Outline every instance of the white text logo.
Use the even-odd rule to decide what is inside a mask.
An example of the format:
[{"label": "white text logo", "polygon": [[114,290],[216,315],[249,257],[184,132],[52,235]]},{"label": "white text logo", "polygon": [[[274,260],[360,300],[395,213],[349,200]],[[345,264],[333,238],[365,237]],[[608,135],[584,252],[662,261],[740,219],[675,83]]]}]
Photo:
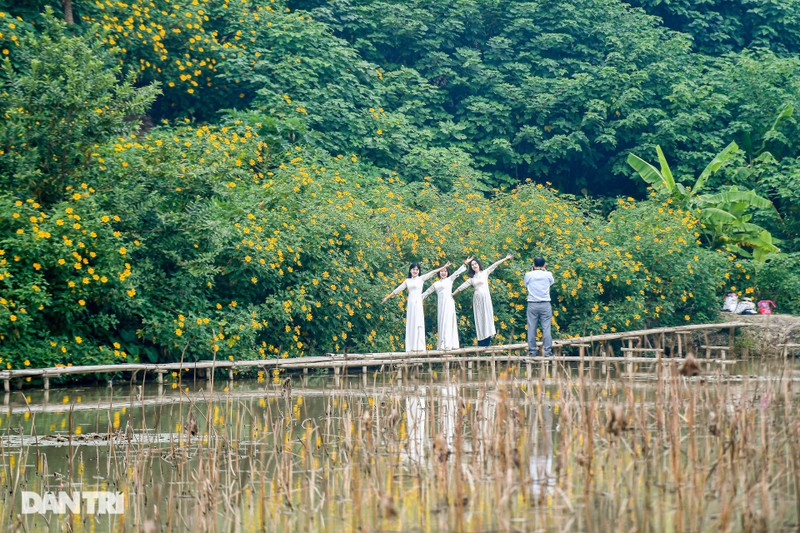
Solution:
[{"label": "white text logo", "polygon": [[67,510],[74,514],[80,514],[84,512],[88,514],[113,514],[118,515],[124,513],[124,501],[123,494],[106,491],[89,491],[68,493],[64,491],[52,492],[47,492],[42,495],[38,493],[29,491],[22,491],[22,514],[44,514],[49,512],[57,514],[66,514]]}]

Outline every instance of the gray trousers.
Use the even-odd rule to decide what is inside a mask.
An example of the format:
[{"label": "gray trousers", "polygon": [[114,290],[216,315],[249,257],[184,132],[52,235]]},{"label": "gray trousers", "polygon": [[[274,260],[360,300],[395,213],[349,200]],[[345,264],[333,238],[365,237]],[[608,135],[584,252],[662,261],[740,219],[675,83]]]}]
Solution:
[{"label": "gray trousers", "polygon": [[552,309],[550,302],[528,302],[527,307],[527,328],[528,350],[529,354],[536,354],[536,336],[537,322],[541,324],[544,355],[548,356],[552,355],[552,337],[551,333]]}]

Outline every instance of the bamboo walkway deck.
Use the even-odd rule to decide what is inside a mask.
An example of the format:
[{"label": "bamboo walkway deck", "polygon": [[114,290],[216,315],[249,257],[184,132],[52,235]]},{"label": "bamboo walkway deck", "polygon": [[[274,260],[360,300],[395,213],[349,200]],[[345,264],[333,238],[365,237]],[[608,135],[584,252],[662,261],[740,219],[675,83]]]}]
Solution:
[{"label": "bamboo walkway deck", "polygon": [[[6,370],[0,371],[0,376],[6,392],[10,392],[12,379],[21,387],[23,379],[30,377],[42,378],[45,391],[49,389],[51,378],[68,375],[132,373],[134,379],[138,373],[155,375],[157,384],[164,384],[164,375],[173,371],[228,370],[228,379],[233,380],[235,370],[249,368],[302,370],[306,373],[313,368],[332,368],[337,375],[342,368],[361,367],[364,372],[368,367],[427,363],[466,362],[471,369],[473,362],[487,362],[516,361],[528,363],[551,360],[566,361],[609,361],[635,363],[682,359],[688,350],[709,362],[729,362],[733,356],[735,329],[755,325],[744,322],[728,322],[648,329],[556,340],[553,344],[554,357],[527,356],[527,345],[523,343],[485,347],[472,346],[450,351],[432,350],[419,352],[351,353],[329,353],[325,355],[288,359],[281,358],[243,361],[213,360],[191,362],[158,364],[136,363]],[[708,334],[726,330],[729,342],[723,345],[712,345]],[[705,342],[697,348],[696,335],[702,335]]]}]

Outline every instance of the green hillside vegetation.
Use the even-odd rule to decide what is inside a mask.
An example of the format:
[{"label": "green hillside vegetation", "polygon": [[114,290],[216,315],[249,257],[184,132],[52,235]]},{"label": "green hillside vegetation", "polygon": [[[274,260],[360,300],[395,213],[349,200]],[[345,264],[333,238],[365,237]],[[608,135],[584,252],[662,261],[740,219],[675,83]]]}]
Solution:
[{"label": "green hillside vegetation", "polygon": [[[402,350],[404,302],[379,303],[417,260],[427,269],[474,254],[486,262],[514,253],[514,262],[496,272],[492,286],[500,342],[524,341],[523,275],[534,255],[543,254],[555,275],[556,321],[560,336],[713,320],[725,292],[777,301],[780,311],[799,313],[800,160],[798,23],[774,2],[703,3],[588,2],[420,1],[397,3],[364,0],[319,2],[244,1],[142,2],[0,2],[0,357],[5,368],[143,360],[291,357],[334,351]],[[469,297],[458,297],[460,332],[467,345],[474,335]],[[434,345],[434,312],[427,328]]]}]

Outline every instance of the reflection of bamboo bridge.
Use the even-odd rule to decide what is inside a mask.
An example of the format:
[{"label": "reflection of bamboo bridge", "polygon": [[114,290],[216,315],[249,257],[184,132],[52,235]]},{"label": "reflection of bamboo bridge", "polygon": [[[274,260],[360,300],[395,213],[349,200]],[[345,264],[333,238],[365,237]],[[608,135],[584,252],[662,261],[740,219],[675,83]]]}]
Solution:
[{"label": "reflection of bamboo bridge", "polygon": [[[215,360],[158,364],[136,363],[6,370],[0,372],[5,392],[11,391],[11,380],[16,380],[21,388],[23,378],[42,378],[45,391],[49,388],[51,378],[69,375],[132,373],[134,378],[137,374],[155,374],[157,383],[164,384],[164,375],[173,371],[189,370],[206,372],[210,370],[228,370],[228,378],[232,380],[235,370],[250,368],[303,370],[306,374],[310,368],[332,368],[337,375],[343,369],[360,366],[364,372],[369,367],[405,364],[466,362],[470,369],[474,362],[518,361],[528,363],[552,359],[527,355],[527,343],[483,347],[472,346],[450,351],[434,350],[416,352],[346,353],[288,359],[281,358],[239,361]],[[755,325],[743,322],[730,322],[657,328],[555,340],[553,344],[554,359],[564,361],[658,362],[663,359],[671,361],[681,360],[687,353],[693,353],[709,362],[727,362],[734,352],[735,328]],[[713,345],[710,334],[727,334],[727,344]],[[798,345],[786,345],[784,355],[791,349],[796,349]],[[698,336],[702,337],[703,343],[696,342]]]},{"label": "reflection of bamboo bridge", "polygon": [[[294,386],[289,390],[277,385],[269,384],[257,390],[231,390],[227,392],[216,390],[212,396],[208,390],[188,392],[160,387],[145,398],[119,397],[111,399],[105,398],[66,404],[50,400],[50,391],[44,391],[42,396],[30,402],[8,394],[0,408],[0,415],[17,414],[67,414],[71,412],[100,411],[171,406],[189,406],[219,402],[246,402],[262,400],[282,400],[302,398],[341,398],[349,400],[363,399],[365,395],[379,398],[407,396],[418,392],[419,385],[404,385],[405,379],[398,374],[397,379],[383,385],[371,385],[365,380],[359,381],[357,386],[343,378],[335,380],[334,386],[329,388],[304,387],[308,379],[305,375],[298,378],[300,386]],[[775,376],[749,376],[708,374],[698,378],[708,383],[749,383],[764,384],[800,383],[800,374]],[[517,386],[533,382],[543,387],[559,386],[570,382],[547,374],[553,368],[545,363],[537,375],[506,378],[505,384]],[[638,372],[626,373],[626,389],[643,392],[652,391],[656,377],[651,373]],[[457,387],[476,395],[479,389],[496,386],[500,376],[496,373],[488,379],[481,381],[460,381]],[[581,386],[589,390],[602,389],[608,385],[604,379],[585,380]],[[541,397],[537,402],[546,405],[558,405],[558,401]],[[507,362],[520,363],[520,357],[509,358]],[[433,385],[438,389],[448,386],[445,382]],[[652,402],[638,402],[643,405],[656,405]],[[466,399],[467,403],[474,402],[474,396]],[[543,362],[558,363],[549,359]],[[472,376],[471,370],[467,375]]]}]

